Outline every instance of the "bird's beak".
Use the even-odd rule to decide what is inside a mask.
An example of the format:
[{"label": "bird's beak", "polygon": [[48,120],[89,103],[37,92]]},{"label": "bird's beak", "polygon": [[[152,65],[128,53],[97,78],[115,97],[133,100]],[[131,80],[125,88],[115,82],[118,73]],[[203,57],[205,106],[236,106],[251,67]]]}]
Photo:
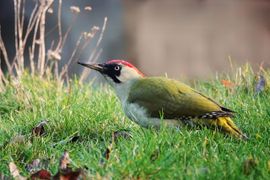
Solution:
[{"label": "bird's beak", "polygon": [[102,64],[88,64],[80,62],[76,62],[81,65],[89,68],[97,71],[102,72],[100,73],[104,72],[104,65]]}]

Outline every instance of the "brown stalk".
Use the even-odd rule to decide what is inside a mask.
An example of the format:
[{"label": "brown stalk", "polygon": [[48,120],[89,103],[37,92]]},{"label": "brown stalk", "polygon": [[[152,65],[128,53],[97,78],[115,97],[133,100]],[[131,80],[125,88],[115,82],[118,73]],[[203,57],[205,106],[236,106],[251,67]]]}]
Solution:
[{"label": "brown stalk", "polygon": [[79,49],[82,38],[82,36],[81,34],[78,40],[77,39],[76,45],[69,59],[68,63],[64,66],[63,67],[60,74],[60,78],[61,77],[65,76],[63,75],[66,74],[68,70],[68,65],[69,67],[70,63],[74,57],[78,49]]},{"label": "brown stalk", "polygon": [[[30,16],[29,21],[27,26],[27,30],[23,41],[24,47],[26,44],[26,42],[30,33],[32,32],[34,27],[37,22],[39,16],[38,15],[38,3],[36,2],[35,6]],[[31,72],[33,76],[35,70],[34,63],[34,53],[32,53],[30,46],[29,49],[29,57]]]},{"label": "brown stalk", "polygon": [[17,19],[17,25],[16,23],[18,34],[17,38],[19,39],[17,41],[18,45],[18,49],[16,49],[16,53],[17,55],[16,57],[19,71],[18,73],[20,76],[24,68],[24,54],[23,37],[23,31],[24,13],[24,5],[25,1],[18,0],[17,14],[18,15],[14,17]]},{"label": "brown stalk", "polygon": [[[39,6],[38,10],[35,15],[36,19],[35,23],[33,25],[34,30],[33,34],[33,38],[31,47],[29,47],[29,52],[30,60],[31,72],[33,76],[35,73],[35,66],[34,61],[35,49],[37,45],[38,40],[37,37],[39,25],[41,16],[42,8],[43,7]],[[36,2],[37,4],[38,6],[38,2]]]},{"label": "brown stalk", "polygon": [[[89,37],[87,37],[87,39],[81,43],[81,41],[84,35],[82,33],[76,43],[76,45],[72,53],[72,54],[69,59],[67,64],[62,69],[61,74],[60,72],[60,76],[61,78],[64,74],[68,74],[68,69],[72,63],[78,61],[79,58],[83,51],[88,46],[92,39],[92,37],[94,37],[98,30],[96,28],[92,28],[92,31],[89,33],[93,36]],[[73,58],[75,57],[76,54],[77,56],[77,58]]]},{"label": "brown stalk", "polygon": [[[59,0],[58,7],[58,17],[57,15],[58,21],[58,28],[59,40],[57,48],[59,50],[58,53],[61,53],[62,52],[62,48],[60,51],[60,45],[61,47],[63,37],[62,36],[62,20],[61,22],[62,18],[61,19],[62,11],[62,0]],[[54,73],[56,78],[59,79],[58,74],[59,76],[58,67],[58,61],[55,61],[55,66],[54,71],[55,71]]]},{"label": "brown stalk", "polygon": [[40,0],[41,5],[42,9],[40,21],[39,28],[39,42],[40,42],[39,46],[38,67],[40,75],[41,76],[43,76],[45,67],[46,59],[45,39],[45,29],[46,17],[46,13],[50,6],[52,5],[53,1],[54,0],[50,0],[44,1],[45,0]]},{"label": "brown stalk", "polygon": [[[2,70],[2,68],[0,68],[0,94],[2,92],[4,88],[3,87],[4,84],[2,84],[7,82],[7,81]],[[1,64],[1,57],[0,59],[0,66]]]},{"label": "brown stalk", "polygon": [[[11,75],[12,74],[12,70],[11,65],[9,61],[8,55],[6,50],[4,42],[2,38],[1,31],[1,25],[0,27],[0,49],[3,55],[5,63],[6,64],[8,69],[8,73]],[[1,67],[0,69],[2,69]]]},{"label": "brown stalk", "polygon": [[[18,15],[18,11],[19,7],[17,6],[19,6],[17,2],[17,0],[14,0],[14,10],[15,16],[14,14],[15,19],[14,23],[16,24],[14,24],[15,30],[15,44],[16,56],[15,56],[13,61],[15,64],[15,60],[17,60],[18,56],[17,57],[18,47],[18,29],[17,31],[18,27],[17,25],[18,23],[18,18],[16,18],[20,15]],[[19,4],[20,4],[20,0],[19,0]],[[13,67],[13,62],[12,65]]]},{"label": "brown stalk", "polygon": [[[24,72],[24,54],[26,42],[29,36],[36,24],[38,19],[38,13],[37,9],[38,7],[38,3],[36,3],[36,4],[30,16],[30,17],[24,37],[23,36],[24,32],[23,31],[24,27],[25,15],[25,0],[21,1],[22,0],[14,0],[15,21],[15,44],[16,54],[12,63],[10,67],[13,67],[15,62],[17,65],[16,71],[19,76],[23,70]],[[33,69],[33,55],[29,49],[30,60],[31,70]]]},{"label": "brown stalk", "polygon": [[[107,23],[107,19],[109,18],[105,17],[104,20],[104,21],[100,35],[97,43],[93,51],[90,56],[88,61],[91,62],[93,62],[93,59],[97,60],[97,58],[95,58],[101,54],[97,53],[96,53],[99,46],[103,37],[106,27]],[[82,80],[83,82],[88,75],[89,75],[90,71],[88,68],[84,68],[84,69],[81,75],[79,82],[82,83]]]},{"label": "brown stalk", "polygon": [[[54,43],[53,41],[50,49],[46,49],[45,44],[46,28],[45,30],[46,14],[48,10],[54,2],[54,0],[37,0],[35,6],[32,11],[27,25],[25,19],[25,12],[26,0],[13,0],[14,6],[15,20],[14,24],[15,32],[15,55],[11,62],[1,35],[1,26],[0,29],[0,50],[3,55],[3,60],[7,67],[9,75],[20,78],[25,69],[24,65],[25,57],[25,50],[28,49],[31,72],[32,76],[36,73],[42,76],[46,74],[48,77],[53,69],[55,77],[61,83],[66,80],[67,84],[69,80],[68,73],[68,68],[73,62],[77,60],[96,34],[98,30],[93,28],[91,32],[83,39],[83,33],[79,38],[76,43],[75,47],[67,63],[62,69],[60,73],[58,71],[58,61],[61,60],[61,54],[66,41],[78,17],[78,13],[74,13],[72,20],[67,30],[63,33],[61,17],[62,15],[62,0],[58,0],[58,12],[57,16],[58,40],[57,44],[54,49]],[[98,49],[106,27],[107,18],[105,18],[102,30],[99,36],[99,38],[94,50],[90,55],[89,60],[96,61],[103,49]],[[0,84],[6,81],[2,68],[0,66]],[[26,43],[29,39],[29,35],[33,35],[32,40],[32,44],[28,47],[26,47]],[[52,56],[54,61],[51,62],[47,55],[47,51],[53,52]],[[0,63],[2,62],[0,58]]]},{"label": "brown stalk", "polygon": [[[81,47],[82,48],[77,49],[80,51],[76,54],[80,55],[84,49],[88,46],[92,39],[96,34],[98,32],[99,28],[95,27],[93,27],[91,31],[91,37],[87,37],[85,41],[83,43]],[[74,59],[75,58],[70,58],[68,62],[68,64],[69,66],[72,62],[73,60],[73,62],[76,61],[74,62],[78,61],[78,58]]]}]

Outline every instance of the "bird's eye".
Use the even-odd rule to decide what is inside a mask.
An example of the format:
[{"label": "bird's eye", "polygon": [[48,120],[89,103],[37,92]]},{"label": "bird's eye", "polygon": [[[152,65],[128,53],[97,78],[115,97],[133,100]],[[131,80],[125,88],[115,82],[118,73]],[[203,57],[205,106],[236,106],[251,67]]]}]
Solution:
[{"label": "bird's eye", "polygon": [[120,66],[116,66],[115,65],[114,70],[119,71],[120,70]]}]

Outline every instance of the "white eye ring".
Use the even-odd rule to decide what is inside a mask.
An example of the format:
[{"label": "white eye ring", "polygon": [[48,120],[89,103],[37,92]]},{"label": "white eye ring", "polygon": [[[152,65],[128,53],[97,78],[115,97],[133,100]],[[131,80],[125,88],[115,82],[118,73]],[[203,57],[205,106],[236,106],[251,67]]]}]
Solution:
[{"label": "white eye ring", "polygon": [[120,70],[120,66],[116,66],[115,65],[114,70],[119,71]]}]

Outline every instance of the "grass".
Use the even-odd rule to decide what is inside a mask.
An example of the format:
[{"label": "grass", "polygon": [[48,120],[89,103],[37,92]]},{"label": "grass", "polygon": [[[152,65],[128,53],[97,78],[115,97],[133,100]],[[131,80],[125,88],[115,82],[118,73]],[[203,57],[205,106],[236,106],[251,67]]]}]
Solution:
[{"label": "grass", "polygon": [[[236,111],[237,115],[234,119],[238,126],[251,138],[247,141],[240,141],[206,129],[192,131],[184,128],[181,130],[165,128],[158,130],[142,128],[125,118],[118,100],[110,88],[106,86],[95,88],[90,83],[81,85],[76,79],[72,80],[69,87],[59,85],[52,79],[33,78],[28,75],[24,75],[20,83],[11,83],[6,86],[6,90],[0,94],[0,173],[10,175],[8,165],[13,160],[23,175],[28,175],[25,166],[35,159],[49,159],[49,169],[54,175],[57,171],[59,159],[65,150],[69,151],[73,166],[86,168],[91,177],[97,178],[101,177],[119,179],[129,178],[138,179],[244,179],[270,179],[270,98],[268,89],[254,97],[254,75],[251,71],[240,79],[236,77],[229,80],[236,85],[231,88],[223,86],[220,82],[221,78],[204,82],[197,82],[193,85],[198,90],[208,95],[227,107]],[[100,162],[106,149],[110,144],[112,132],[127,128],[133,137],[129,139],[121,138],[113,145],[110,157],[102,166]],[[33,127],[44,119],[49,120],[46,130],[46,135],[42,137],[32,137],[31,132]],[[78,141],[72,142],[68,140],[76,134],[80,137]],[[265,78],[270,79],[269,73],[265,73]]]}]

